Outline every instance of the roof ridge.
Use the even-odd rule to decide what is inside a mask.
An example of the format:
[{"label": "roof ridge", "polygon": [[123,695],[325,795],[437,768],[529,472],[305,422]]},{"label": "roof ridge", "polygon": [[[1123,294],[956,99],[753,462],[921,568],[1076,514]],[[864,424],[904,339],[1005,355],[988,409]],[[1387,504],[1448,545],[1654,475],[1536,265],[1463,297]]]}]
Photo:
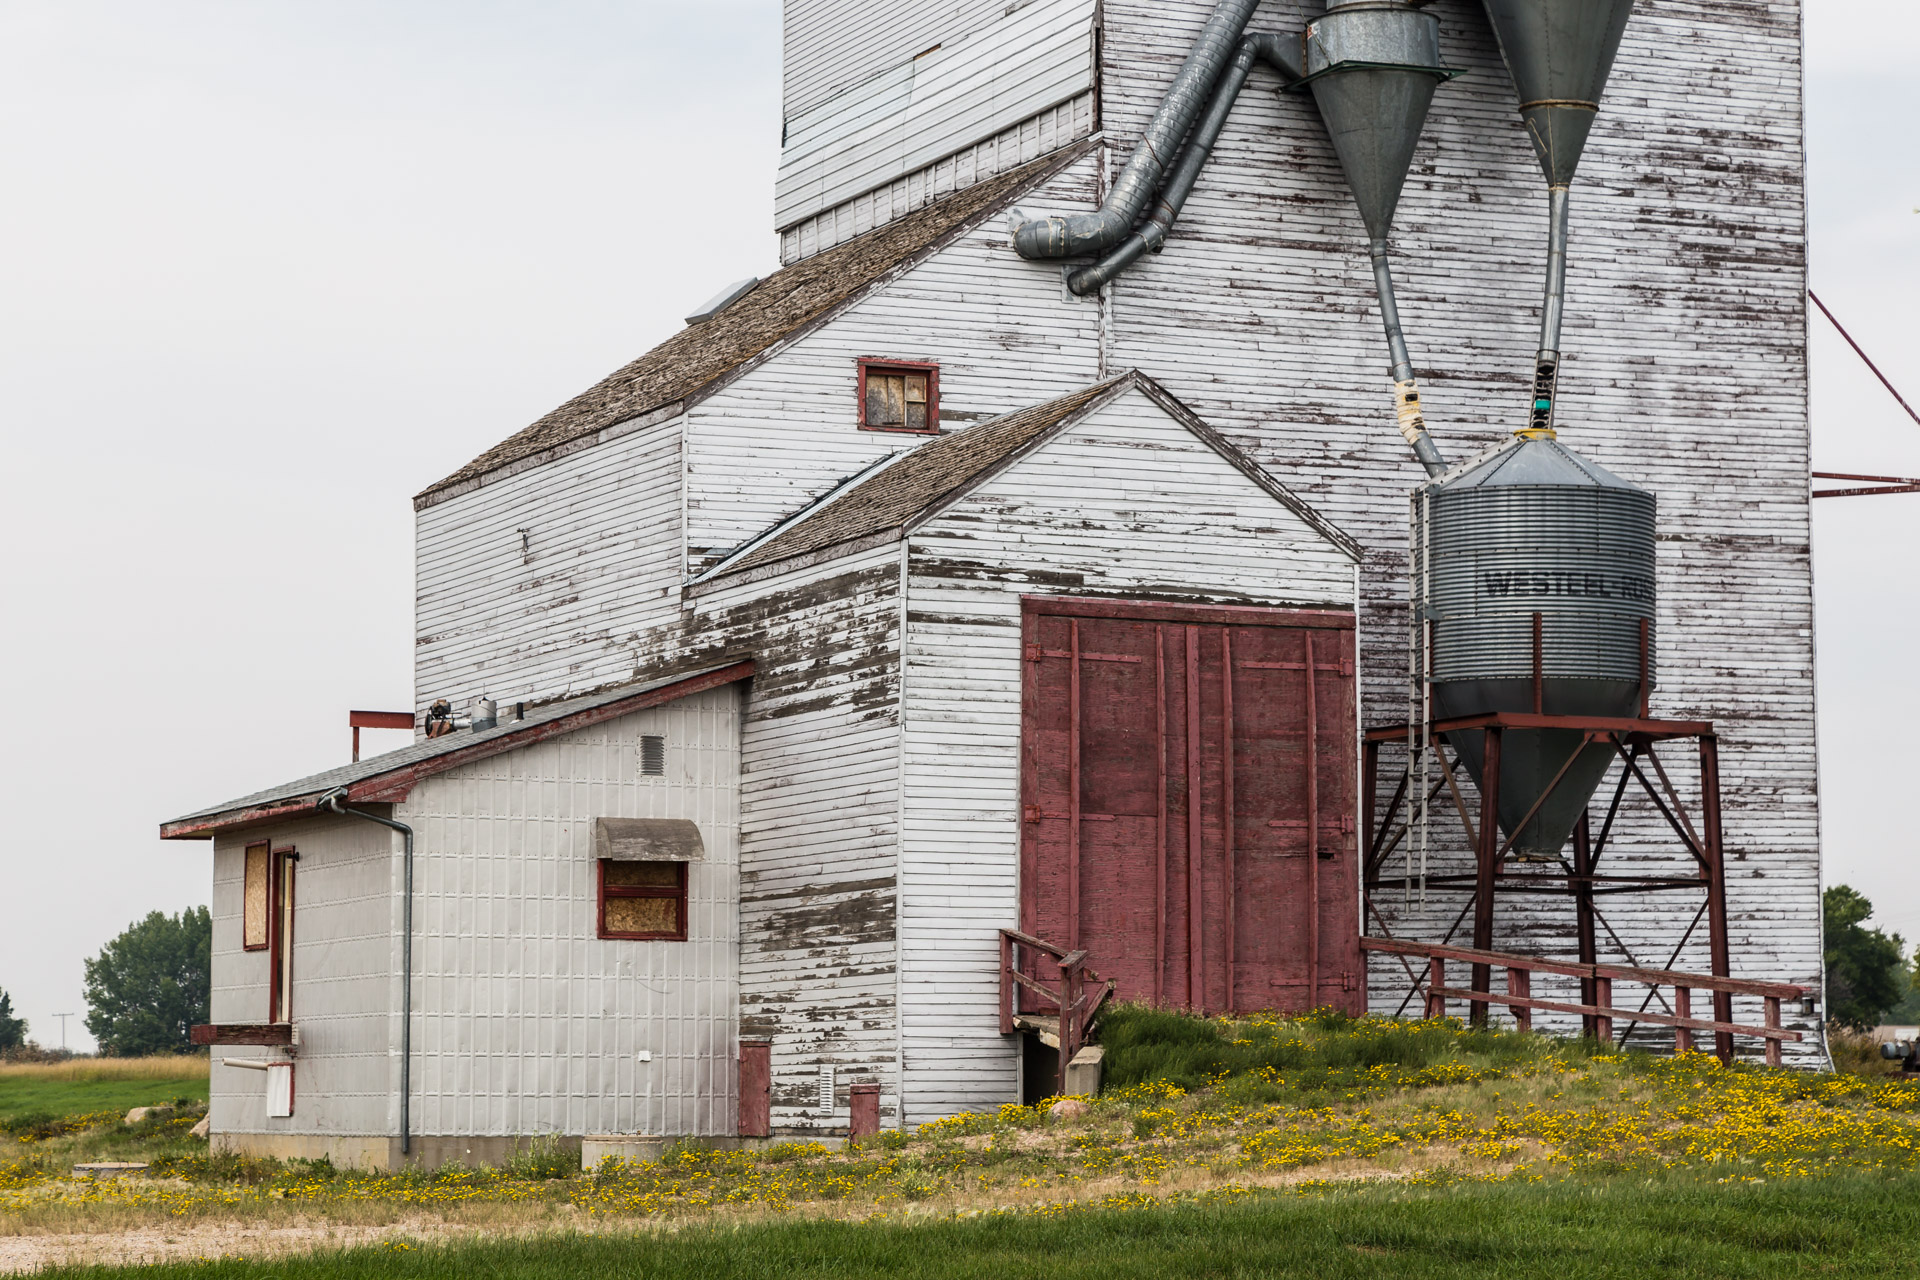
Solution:
[{"label": "roof ridge", "polygon": [[1087,153],[1094,143],[1092,138],[1077,141],[985,181],[976,183],[861,235],[773,273],[709,320],[682,328],[634,360],[414,496],[416,510],[478,487],[499,470],[580,441],[653,413],[676,411],[724,386],[730,377],[780,344],[809,331],[856,301],[895,272],[919,263]]}]

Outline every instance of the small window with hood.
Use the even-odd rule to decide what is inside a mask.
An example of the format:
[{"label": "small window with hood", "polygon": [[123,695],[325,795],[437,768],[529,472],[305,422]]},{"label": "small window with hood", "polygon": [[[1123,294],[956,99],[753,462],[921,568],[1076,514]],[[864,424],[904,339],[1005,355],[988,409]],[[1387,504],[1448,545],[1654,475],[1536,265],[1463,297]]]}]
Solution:
[{"label": "small window with hood", "polygon": [[862,359],[859,363],[859,393],[862,429],[932,433],[938,432],[938,366],[933,364]]},{"label": "small window with hood", "polygon": [[603,859],[599,860],[599,937],[603,939],[625,939],[683,941],[687,938],[687,862]]}]

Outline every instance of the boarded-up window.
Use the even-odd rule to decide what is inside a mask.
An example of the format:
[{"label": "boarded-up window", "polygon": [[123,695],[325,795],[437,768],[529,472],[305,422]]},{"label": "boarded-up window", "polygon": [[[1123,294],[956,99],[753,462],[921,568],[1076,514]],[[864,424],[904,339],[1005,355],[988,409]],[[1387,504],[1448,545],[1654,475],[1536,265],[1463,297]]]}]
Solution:
[{"label": "boarded-up window", "polygon": [[865,429],[931,432],[938,429],[938,366],[930,364],[893,364],[862,360],[860,366],[861,424]]},{"label": "boarded-up window", "polygon": [[598,936],[605,939],[686,940],[688,863],[679,862],[600,859],[599,864]]},{"label": "boarded-up window", "polygon": [[266,949],[269,944],[269,846],[264,843],[246,847],[244,855],[243,899],[243,947],[248,950]]}]

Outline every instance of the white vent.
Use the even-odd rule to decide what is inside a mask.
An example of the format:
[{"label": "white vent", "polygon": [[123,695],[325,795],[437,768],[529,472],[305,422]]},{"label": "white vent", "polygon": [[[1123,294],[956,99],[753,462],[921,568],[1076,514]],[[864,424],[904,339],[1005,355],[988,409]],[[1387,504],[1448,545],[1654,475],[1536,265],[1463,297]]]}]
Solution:
[{"label": "white vent", "polygon": [[663,736],[653,735],[642,735],[640,742],[640,773],[644,776],[663,776],[665,771],[665,740]]},{"label": "white vent", "polygon": [[818,1107],[823,1112],[832,1112],[835,1107],[835,1068],[831,1065],[822,1065],[819,1069],[819,1092]]}]

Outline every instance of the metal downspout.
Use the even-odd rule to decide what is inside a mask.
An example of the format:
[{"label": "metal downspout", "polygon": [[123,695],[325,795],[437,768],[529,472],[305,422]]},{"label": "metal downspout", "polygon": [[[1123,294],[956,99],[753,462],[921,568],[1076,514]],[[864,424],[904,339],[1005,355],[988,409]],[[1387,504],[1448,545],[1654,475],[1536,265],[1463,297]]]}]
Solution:
[{"label": "metal downspout", "polygon": [[346,789],[340,788],[320,798],[316,807],[320,810],[370,821],[402,833],[404,846],[403,871],[403,918],[401,1063],[399,1093],[399,1122],[402,1157],[410,1155],[411,976],[412,971],[414,830],[406,824],[343,805]]},{"label": "metal downspout", "polygon": [[1529,420],[1529,432],[1553,433],[1568,252],[1570,212],[1570,186],[1555,185],[1550,188],[1550,239],[1542,317],[1540,349],[1537,356],[1533,403]]},{"label": "metal downspout", "polygon": [[1039,218],[1021,223],[1014,231],[1014,249],[1026,259],[1055,259],[1099,253],[1113,247],[1130,234],[1150,200],[1162,187],[1173,159],[1203,108],[1258,4],[1258,0],[1222,0],[1205,26],[1101,209],[1093,214]]},{"label": "metal downspout", "polygon": [[1399,316],[1395,291],[1390,269],[1389,244],[1383,237],[1368,241],[1380,307],[1392,363],[1391,375],[1394,385],[1398,429],[1430,476],[1438,476],[1447,470],[1447,464],[1431,437],[1425,422],[1414,371]]},{"label": "metal downspout", "polygon": [[1265,60],[1291,83],[1301,78],[1299,67],[1287,57],[1292,41],[1278,34],[1264,33],[1242,37],[1220,73],[1204,113],[1195,125],[1145,222],[1099,262],[1072,272],[1066,277],[1069,290],[1080,297],[1095,292],[1148,252],[1159,253],[1199,177],[1256,62]]}]

